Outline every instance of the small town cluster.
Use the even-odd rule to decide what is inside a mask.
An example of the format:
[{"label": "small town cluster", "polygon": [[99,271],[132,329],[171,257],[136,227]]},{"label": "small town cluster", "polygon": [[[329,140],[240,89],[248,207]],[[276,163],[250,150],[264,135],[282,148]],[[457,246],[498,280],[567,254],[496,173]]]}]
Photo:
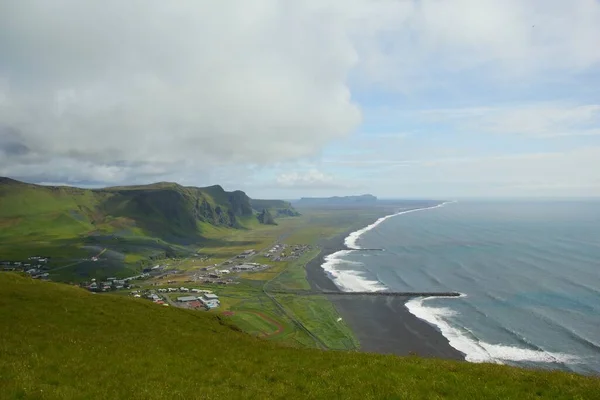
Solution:
[{"label": "small town cluster", "polygon": [[271,249],[267,251],[264,255],[271,260],[276,262],[281,261],[286,261],[293,260],[298,258],[305,252],[311,249],[311,245],[295,245],[279,244],[275,244]]},{"label": "small town cluster", "polygon": [[[159,305],[168,306],[172,305],[183,308],[198,309],[202,308],[209,310],[219,307],[220,303],[218,296],[211,291],[194,288],[189,288],[185,287],[175,288],[165,288],[140,290],[136,290],[129,292],[133,297],[140,298],[145,298],[150,300]],[[182,296],[177,296],[175,303],[169,295],[171,293],[178,294],[187,294]]]},{"label": "small town cluster", "polygon": [[18,271],[28,273],[32,278],[36,279],[49,280],[49,272],[50,267],[48,265],[49,257],[41,256],[30,256],[25,262],[21,261],[12,261],[4,260],[0,262],[3,271]]}]

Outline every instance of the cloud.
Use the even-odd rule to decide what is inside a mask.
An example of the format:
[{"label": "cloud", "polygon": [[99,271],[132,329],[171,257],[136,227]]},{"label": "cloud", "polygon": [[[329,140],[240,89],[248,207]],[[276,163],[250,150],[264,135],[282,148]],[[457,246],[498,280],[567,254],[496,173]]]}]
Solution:
[{"label": "cloud", "polygon": [[508,106],[428,110],[422,111],[421,115],[426,121],[447,123],[464,131],[475,133],[480,132],[502,134],[516,134],[540,138],[547,138],[571,136],[589,136],[600,135],[600,130],[596,127],[600,126],[600,104],[591,104],[579,105],[548,103],[533,103]]},{"label": "cloud", "polygon": [[[75,0],[2,2],[0,6],[0,158],[0,174],[40,181],[136,182],[177,177],[203,182],[215,169],[255,165],[272,165],[317,156],[326,145],[348,136],[362,123],[361,107],[353,100],[352,91],[359,86],[367,91],[378,85],[388,90],[417,91],[424,85],[442,87],[459,73],[482,77],[489,84],[542,80],[552,73],[562,76],[576,75],[596,67],[600,61],[597,45],[600,34],[600,3],[593,0],[498,0],[410,1],[388,0],[310,0],[292,3],[273,0],[191,1],[168,2],[157,0],[83,2]],[[510,127],[520,124],[536,134],[547,135],[549,124],[540,122],[550,111],[534,117],[514,114]],[[500,116],[487,122],[488,130],[504,130]],[[566,126],[573,118],[585,118],[577,114],[558,121]]]},{"label": "cloud", "polygon": [[345,186],[340,183],[331,175],[322,172],[316,169],[312,169],[310,170],[301,172],[297,171],[279,174],[276,179],[277,184],[281,187],[300,189],[337,189]]},{"label": "cloud", "polygon": [[[204,172],[216,166],[238,164],[265,164],[313,155],[329,141],[350,134],[362,119],[358,107],[352,103],[345,75],[356,62],[356,54],[336,16],[313,6],[269,1],[250,4],[245,1],[200,3],[195,1],[167,2],[160,1],[83,3],[75,0],[65,0],[52,4],[44,1],[12,2],[0,6],[0,128],[20,133],[16,139],[0,132],[13,159],[0,161],[0,171],[9,175],[26,174],[25,164],[31,171],[49,163],[48,171],[70,166],[72,178],[87,179],[90,175],[110,182],[130,179],[129,170],[143,171],[154,168],[159,176],[190,165]],[[29,149],[27,159],[13,149]]]},{"label": "cloud", "polygon": [[373,2],[349,8],[361,16],[362,27],[356,30],[358,51],[361,56],[359,67],[363,73],[359,78],[380,84],[384,88],[405,89],[438,84],[455,79],[453,74],[468,71],[472,81],[479,72],[488,83],[513,82],[517,79],[544,80],[550,72],[577,73],[597,65],[600,61],[600,54],[596,49],[600,34],[600,3],[594,0],[565,1],[561,0],[452,0],[423,0],[419,1]]}]

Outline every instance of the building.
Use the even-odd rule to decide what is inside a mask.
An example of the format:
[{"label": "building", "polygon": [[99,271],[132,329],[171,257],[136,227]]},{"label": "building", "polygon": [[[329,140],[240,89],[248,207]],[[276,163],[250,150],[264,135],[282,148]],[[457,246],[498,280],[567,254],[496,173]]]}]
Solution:
[{"label": "building", "polygon": [[197,301],[198,299],[197,297],[193,296],[180,296],[182,297],[177,297],[177,301],[180,302],[186,302]]},{"label": "building", "polygon": [[218,299],[219,299],[217,295],[210,293],[205,293],[202,297],[202,298],[205,302],[208,301],[218,301]]},{"label": "building", "polygon": [[238,254],[237,258],[245,258],[249,257],[255,253],[255,251],[254,249],[250,249],[243,252],[239,255]]},{"label": "building", "polygon": [[243,265],[238,265],[234,267],[233,266],[233,270],[240,271],[248,271],[252,270],[256,268],[254,265],[246,264],[241,264]]},{"label": "building", "polygon": [[219,303],[217,302],[205,302],[204,305],[207,310],[213,309],[219,307]]}]

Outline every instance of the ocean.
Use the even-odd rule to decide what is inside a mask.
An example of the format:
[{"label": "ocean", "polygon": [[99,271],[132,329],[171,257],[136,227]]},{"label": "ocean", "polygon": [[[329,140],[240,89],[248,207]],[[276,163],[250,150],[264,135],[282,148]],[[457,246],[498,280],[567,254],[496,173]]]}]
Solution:
[{"label": "ocean", "polygon": [[466,354],[467,362],[491,362],[530,367],[566,370],[586,374],[600,374],[600,201],[508,201],[452,202],[422,209],[402,210],[348,236],[344,242],[350,248],[382,248],[382,251],[343,250],[326,257],[323,268],[342,291],[457,291],[464,295],[458,298],[419,298],[408,301],[406,306],[411,313],[437,327],[454,348]]}]

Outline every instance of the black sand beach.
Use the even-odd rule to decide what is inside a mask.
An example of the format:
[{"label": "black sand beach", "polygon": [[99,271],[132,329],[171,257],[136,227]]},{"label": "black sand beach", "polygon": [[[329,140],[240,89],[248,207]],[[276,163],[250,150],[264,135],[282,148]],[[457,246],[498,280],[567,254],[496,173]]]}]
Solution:
[{"label": "black sand beach", "polygon": [[[464,360],[464,354],[450,346],[448,340],[434,327],[412,315],[404,305],[409,298],[381,296],[328,296],[342,317],[353,331],[360,342],[361,350],[367,352],[386,353],[400,355],[415,355],[460,360]],[[349,232],[322,243],[323,251],[306,265],[307,278],[313,290],[340,291],[321,267],[324,257],[337,251],[345,249],[344,240]]]}]

